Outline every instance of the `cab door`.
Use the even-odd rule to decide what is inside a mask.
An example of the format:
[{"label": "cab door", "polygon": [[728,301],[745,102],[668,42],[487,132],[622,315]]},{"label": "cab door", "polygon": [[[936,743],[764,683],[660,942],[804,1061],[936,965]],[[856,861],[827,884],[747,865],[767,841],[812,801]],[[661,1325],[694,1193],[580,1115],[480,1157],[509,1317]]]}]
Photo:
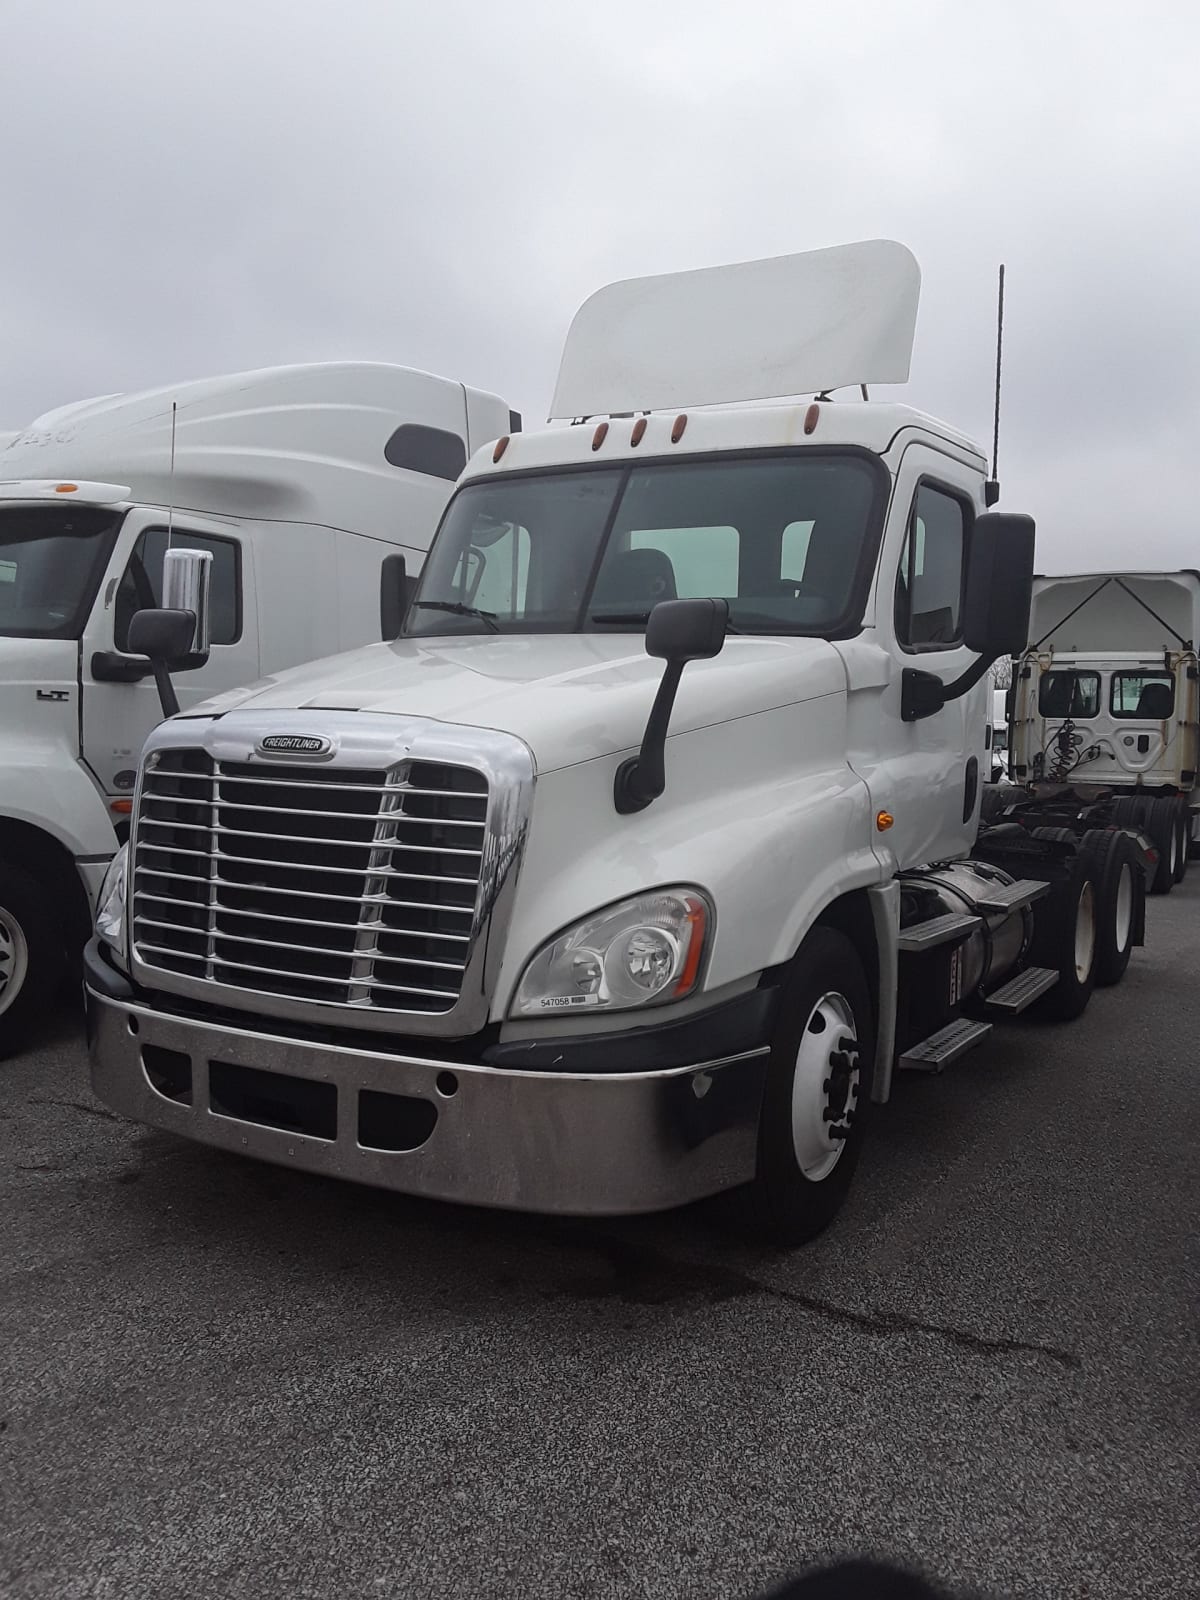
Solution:
[{"label": "cab door", "polygon": [[870,787],[874,815],[885,813],[892,820],[876,830],[876,849],[891,869],[966,855],[975,837],[985,766],[989,683],[987,677],[964,697],[949,700],[932,715],[905,721],[905,672],[929,674],[948,685],[965,673],[977,658],[962,642],[962,618],[967,559],[980,482],[979,470],[923,442],[907,445],[897,469],[891,509],[878,567],[874,638],[844,647],[850,696],[851,763]]},{"label": "cab door", "polygon": [[[159,698],[146,661],[128,654],[128,625],[136,610],[161,605],[163,560],[168,544],[167,526],[161,513],[133,512],[127,522],[127,531],[137,517],[132,546],[125,537],[85,629],[81,665],[82,689],[81,743],[83,758],[106,793],[115,797],[132,791],[140,749],[152,728],[163,719]],[[176,514],[170,538],[170,547],[203,549],[213,553],[210,595],[211,650],[205,667],[172,677],[183,711],[211,695],[254,681],[260,674],[252,546],[237,526],[186,514]]]}]

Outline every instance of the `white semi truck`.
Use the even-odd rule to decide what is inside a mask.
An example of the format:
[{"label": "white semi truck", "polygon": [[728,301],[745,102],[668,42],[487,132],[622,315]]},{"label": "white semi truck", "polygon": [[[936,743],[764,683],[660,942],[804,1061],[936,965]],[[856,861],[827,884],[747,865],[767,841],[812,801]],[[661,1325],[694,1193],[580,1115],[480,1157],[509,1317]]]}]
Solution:
[{"label": "white semi truck", "polygon": [[1200,840],[1200,678],[1196,648],[1200,635],[1200,572],[1109,572],[1034,578],[1029,644],[1013,667],[1011,776],[1033,796],[1043,815],[1062,793],[1071,797],[1067,808],[1094,825],[1108,822],[1144,830],[1158,850],[1151,892],[1166,893],[1185,876],[1189,855]]},{"label": "white semi truck", "polygon": [[324,364],[241,373],[145,393],[109,397],[59,409],[0,444],[0,1019],[0,1057],[10,1052],[49,1001],[67,962],[85,943],[103,874],[127,828],[141,746],[162,713],[149,663],[128,651],[128,630],[134,611],[160,603],[167,544],[204,550],[210,557],[211,649],[177,685],[184,705],[291,665],[381,637],[381,581],[386,610],[392,610],[387,558],[395,553],[418,565],[456,478],[475,448],[512,428],[512,413],[497,397],[413,370],[380,364]]},{"label": "white semi truck", "polygon": [[[108,873],[86,966],[93,1087],[120,1114],[239,1153],[409,1192],[485,1205],[577,1214],[652,1211],[744,1185],[766,1231],[799,1242],[830,1221],[850,1183],[871,1102],[887,1100],[895,1070],[938,1071],[1027,1007],[1063,1019],[1083,1010],[1106,955],[1122,969],[1139,929],[1115,912],[1120,865],[1009,826],[979,830],[992,663],[1027,640],[1034,524],[994,512],[983,452],[957,431],[901,404],[831,400],[831,389],[906,378],[920,274],[903,246],[881,242],[610,286],[586,303],[570,330],[552,413],[570,425],[503,438],[473,457],[448,505],[399,637],[188,709],[154,732],[139,770],[132,838]],[[139,642],[159,659],[204,644],[186,606],[139,618]]]}]

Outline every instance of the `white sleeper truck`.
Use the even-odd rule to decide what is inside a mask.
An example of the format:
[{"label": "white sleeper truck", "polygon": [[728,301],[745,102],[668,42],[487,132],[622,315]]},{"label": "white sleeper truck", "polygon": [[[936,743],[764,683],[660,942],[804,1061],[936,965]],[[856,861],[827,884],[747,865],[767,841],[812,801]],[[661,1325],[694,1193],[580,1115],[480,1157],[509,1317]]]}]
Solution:
[{"label": "white sleeper truck", "polygon": [[[426,1196],[547,1212],[608,1214],[661,1209],[742,1185],[771,1235],[799,1242],[829,1222],[851,1181],[870,1102],[887,1100],[895,1070],[938,1071],[1025,1007],[1070,1018],[1088,1002],[1104,935],[1099,872],[1070,844],[1037,840],[1015,825],[979,831],[993,662],[1027,640],[1034,524],[992,511],[983,452],[955,430],[902,405],[857,400],[858,386],[907,377],[919,282],[917,263],[901,245],[882,242],[610,286],[588,301],[571,326],[552,413],[569,425],[504,437],[473,457],[448,505],[399,637],[186,710],[151,736],[139,772],[131,840],[108,874],[86,963],[93,1088],[118,1113],[234,1152]],[[147,614],[150,650],[204,648],[187,607]],[[772,405],[743,403],[799,393],[816,398]]]},{"label": "white sleeper truck", "polygon": [[1166,893],[1185,876],[1189,855],[1200,841],[1200,673],[1196,649],[1200,634],[1200,572],[1118,572],[1039,577],[1034,580],[1029,645],[1015,664],[1012,699],[1012,776],[1044,809],[1070,794],[1068,808],[1078,814],[1086,806],[1092,824],[1107,822],[1145,832],[1158,852],[1151,880],[1151,892]]},{"label": "white sleeper truck", "polygon": [[10,1052],[52,996],[68,959],[83,949],[104,872],[127,828],[141,746],[163,711],[149,662],[129,650],[128,633],[134,612],[160,604],[167,545],[208,552],[211,647],[177,686],[184,707],[264,674],[391,634],[399,562],[419,563],[457,476],[476,447],[511,429],[511,412],[498,398],[438,377],[383,364],[326,364],[244,373],[65,407],[0,443],[0,1022],[0,1057]]}]

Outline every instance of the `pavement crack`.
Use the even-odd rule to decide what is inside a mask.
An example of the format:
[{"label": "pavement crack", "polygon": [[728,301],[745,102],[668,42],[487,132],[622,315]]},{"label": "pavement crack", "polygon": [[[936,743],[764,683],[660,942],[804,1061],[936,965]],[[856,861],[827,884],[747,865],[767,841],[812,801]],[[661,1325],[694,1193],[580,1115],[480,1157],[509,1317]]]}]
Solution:
[{"label": "pavement crack", "polygon": [[784,1301],[829,1321],[881,1337],[927,1335],[982,1355],[1031,1355],[1074,1370],[1081,1365],[1079,1357],[1069,1350],[1035,1341],[987,1336],[957,1327],[896,1312],[856,1310],[816,1296],[765,1281],[741,1269],[723,1264],[675,1261],[652,1250],[613,1237],[576,1237],[573,1242],[600,1255],[612,1271],[602,1277],[578,1280],[552,1293],[555,1298],[616,1298],[628,1303],[656,1305],[698,1297],[713,1303],[754,1295]]},{"label": "pavement crack", "polygon": [[47,1097],[31,1097],[28,1103],[35,1105],[54,1106],[75,1110],[84,1114],[118,1123],[125,1123],[125,1119],[101,1107],[74,1100],[59,1099]]}]

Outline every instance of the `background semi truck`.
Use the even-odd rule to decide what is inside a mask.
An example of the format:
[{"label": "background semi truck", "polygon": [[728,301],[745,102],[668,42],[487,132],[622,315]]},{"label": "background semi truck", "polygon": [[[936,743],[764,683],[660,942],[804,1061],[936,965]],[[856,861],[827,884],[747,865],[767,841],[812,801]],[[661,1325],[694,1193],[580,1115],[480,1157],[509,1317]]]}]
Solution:
[{"label": "background semi truck", "polygon": [[241,373],[144,393],[102,398],[51,412],[0,447],[0,901],[0,1056],[11,1050],[54,991],[69,953],[83,948],[103,873],[127,827],[140,749],[162,712],[149,663],[128,650],[128,632],[134,611],[161,603],[163,562],[168,543],[210,553],[211,648],[177,684],[184,706],[296,663],[381,637],[381,582],[387,599],[386,557],[398,552],[418,566],[454,482],[471,451],[514,425],[509,408],[496,397],[432,375],[382,364],[326,364]]},{"label": "background semi truck", "polygon": [[[993,663],[1027,641],[1034,524],[995,511],[983,452],[955,429],[900,404],[833,400],[828,391],[907,377],[920,277],[903,246],[879,242],[608,287],[581,308],[567,342],[552,414],[570,425],[503,438],[474,456],[448,505],[399,637],[184,711],[154,732],[139,771],[132,837],[108,873],[86,966],[93,1084],[102,1101],[128,1117],[277,1163],[462,1202],[571,1213],[649,1211],[743,1185],[763,1228],[798,1241],[828,1223],[849,1186],[871,1102],[887,1100],[895,1070],[939,1071],[1019,1012],[1076,1017],[1100,977],[1119,978],[1140,930],[1118,907],[1119,863],[1008,823],[980,829]],[[147,616],[149,630],[193,625],[183,609]],[[742,404],[800,393],[800,403]]]},{"label": "background semi truck", "polygon": [[[1029,645],[1013,667],[1011,776],[1034,796],[1042,812],[1051,804],[1091,822],[1140,829],[1153,841],[1157,854],[1152,890],[1163,894],[1182,878],[1200,835],[1200,680],[1195,643],[1200,636],[1200,572],[1102,572],[1034,579]],[[1006,796],[1013,816],[1020,814],[1019,796]]]}]

